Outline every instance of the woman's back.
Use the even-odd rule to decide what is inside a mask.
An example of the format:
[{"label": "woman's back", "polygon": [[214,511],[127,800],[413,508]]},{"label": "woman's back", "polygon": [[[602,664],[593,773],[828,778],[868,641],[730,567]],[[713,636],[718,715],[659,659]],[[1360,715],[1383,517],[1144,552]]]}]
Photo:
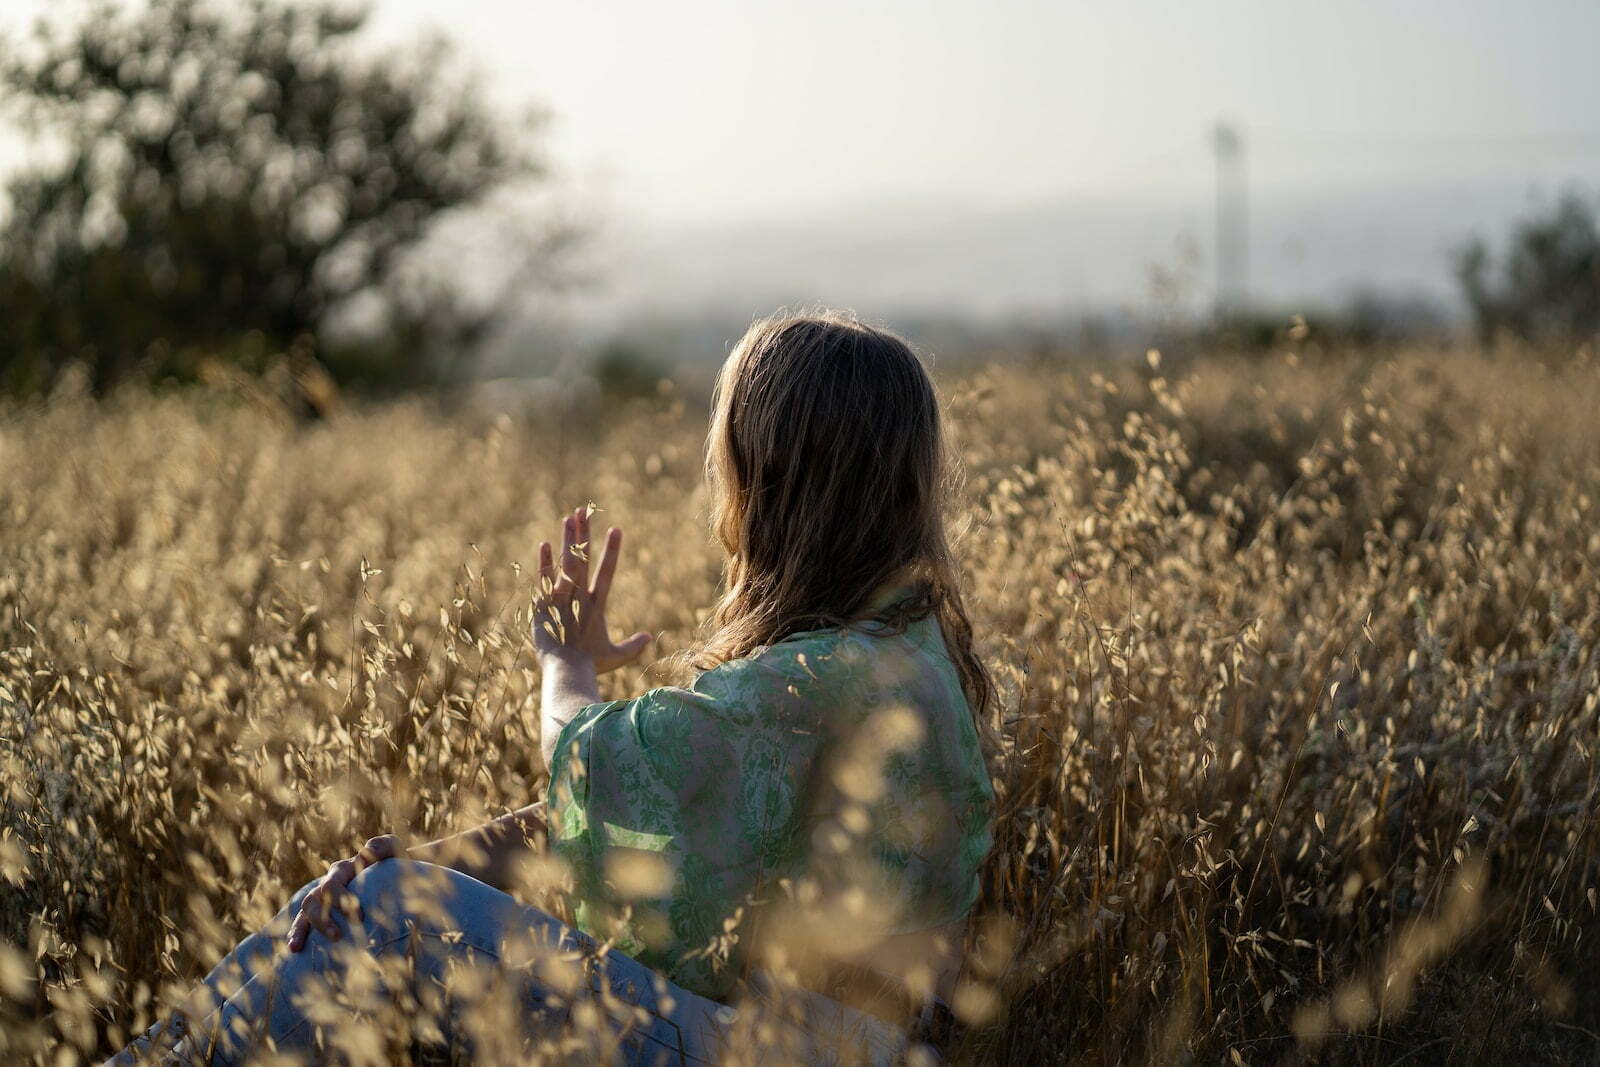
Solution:
[{"label": "woman's back", "polygon": [[[393,974],[400,985],[348,982],[407,1016],[407,1032],[421,1033],[418,1007],[444,1043],[457,1043],[489,965],[519,1000],[510,1039],[546,1040],[599,1018],[615,1024],[628,1062],[709,1063],[721,1058],[735,1024],[752,1029],[759,1046],[786,1027],[788,1059],[901,1060],[912,1015],[926,1035],[950,1014],[937,1000],[951,977],[991,836],[993,800],[974,718],[993,709],[993,683],[977,652],[944,526],[945,452],[934,384],[906,342],[846,315],[779,316],[754,323],[719,372],[706,451],[712,531],[726,553],[722,592],[694,658],[705,670],[690,688],[659,688],[629,701],[599,702],[599,676],[637,659],[652,637],[644,630],[615,641],[605,613],[623,537],[615,526],[592,546],[587,506],[564,517],[559,548],[541,542],[531,638],[540,663],[540,748],[550,767],[549,798],[438,841],[414,844],[383,834],[303,888],[266,929],[240,943],[205,979],[215,1003],[198,1035],[264,1035],[282,1049],[326,1049],[331,989],[347,963]],[[504,893],[527,850],[543,837],[572,866],[575,930]],[[571,967],[498,966],[531,952],[583,957],[587,983]],[[289,943],[287,971],[275,973],[270,944],[281,930]],[[749,1013],[725,1003],[748,974]],[[605,1012],[580,1011],[591,992],[605,1001]]]},{"label": "woman's back", "polygon": [[552,847],[574,867],[578,924],[698,993],[725,998],[748,962],[756,915],[764,938],[780,938],[792,948],[826,943],[829,954],[850,959],[887,936],[943,926],[964,918],[977,895],[977,871],[989,846],[993,800],[969,703],[935,618],[928,616],[895,631],[879,623],[801,633],[702,674],[691,688],[660,688],[635,699],[590,706],[561,733],[552,770],[550,801]]}]

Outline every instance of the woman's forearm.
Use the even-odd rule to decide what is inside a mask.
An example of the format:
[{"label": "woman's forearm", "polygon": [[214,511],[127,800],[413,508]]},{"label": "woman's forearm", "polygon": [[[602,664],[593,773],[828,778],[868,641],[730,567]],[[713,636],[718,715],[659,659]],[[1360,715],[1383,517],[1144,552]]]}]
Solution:
[{"label": "woman's forearm", "polygon": [[475,828],[444,838],[406,849],[406,857],[453,868],[509,894],[515,887],[518,860],[532,850],[544,848],[547,834],[542,801],[517,810]]},{"label": "woman's forearm", "polygon": [[548,768],[551,764],[557,739],[562,729],[586,706],[599,702],[598,678],[594,660],[580,652],[541,655],[542,680],[541,687],[541,752]]},{"label": "woman's forearm", "polygon": [[[509,893],[514,884],[517,860],[531,849],[543,848],[547,835],[543,803],[530,805],[467,831],[406,849],[407,857],[447,866]],[[592,658],[579,652],[542,655],[541,714],[541,751],[548,767],[561,729],[585,707],[599,701],[597,672]]]}]

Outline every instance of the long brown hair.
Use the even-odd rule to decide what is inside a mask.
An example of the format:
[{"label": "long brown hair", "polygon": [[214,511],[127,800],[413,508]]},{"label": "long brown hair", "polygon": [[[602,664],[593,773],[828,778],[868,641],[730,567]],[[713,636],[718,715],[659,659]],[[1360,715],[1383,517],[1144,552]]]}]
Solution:
[{"label": "long brown hair", "polygon": [[906,581],[912,594],[868,616],[897,629],[933,613],[976,713],[986,710],[994,690],[990,676],[976,654],[944,528],[945,460],[938,403],[929,375],[908,345],[898,337],[838,311],[808,315],[780,315],[758,321],[746,332],[723,367],[716,385],[706,461],[714,531],[728,554],[724,592],[711,615],[711,636],[694,658],[702,668],[749,654],[794,633],[861,622],[874,593],[891,580]]}]

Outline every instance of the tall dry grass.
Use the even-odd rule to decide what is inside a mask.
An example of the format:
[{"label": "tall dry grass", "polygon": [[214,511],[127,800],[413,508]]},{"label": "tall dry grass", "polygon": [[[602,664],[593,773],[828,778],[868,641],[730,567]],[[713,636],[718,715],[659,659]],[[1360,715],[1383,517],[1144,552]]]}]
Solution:
[{"label": "tall dry grass", "polygon": [[[955,516],[978,630],[1003,692],[990,726],[1000,814],[968,980],[956,1005],[972,1027],[953,1055],[986,1062],[1420,1063],[1600,1061],[1600,998],[1590,986],[1595,951],[1600,712],[1600,366],[1582,354],[1558,365],[1439,352],[1335,356],[1307,351],[1249,364],[1204,360],[1177,370],[998,366],[946,381],[953,441],[966,470]],[[535,675],[525,636],[531,550],[565,507],[590,498],[629,532],[629,557],[613,603],[619,626],[657,629],[663,654],[688,642],[719,574],[699,491],[700,406],[679,400],[521,421],[472,419],[399,404],[299,427],[270,405],[226,393],[54,400],[4,412],[0,439],[0,985],[0,1048],[14,1061],[65,1062],[111,1049],[332,858],[373,832],[441,833],[540,796]],[[632,670],[606,683],[619,696],[656,681]]]}]

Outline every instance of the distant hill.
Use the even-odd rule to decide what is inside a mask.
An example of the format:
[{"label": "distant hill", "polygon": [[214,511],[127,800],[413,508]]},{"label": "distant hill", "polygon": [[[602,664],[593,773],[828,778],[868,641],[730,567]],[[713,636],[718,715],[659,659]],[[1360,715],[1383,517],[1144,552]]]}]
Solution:
[{"label": "distant hill", "polygon": [[[681,323],[687,340],[699,343],[705,321],[747,322],[751,315],[785,304],[827,303],[854,307],[871,317],[1030,322],[1097,316],[1143,318],[1180,308],[1203,312],[1211,300],[1212,201],[1208,190],[1194,195],[1078,198],[994,208],[909,197],[899,202],[843,205],[836,212],[747,224],[664,228],[615,224],[601,236],[596,261],[607,265],[606,282],[572,309],[571,324],[580,333],[612,331],[627,323]],[[1365,289],[1435,302],[1448,317],[1464,314],[1450,271],[1450,253],[1473,232],[1497,234],[1541,197],[1555,194],[1511,179],[1478,179],[1307,191],[1257,190],[1251,205],[1250,277],[1253,297],[1271,307],[1330,307]],[[1174,283],[1163,297],[1152,282],[1155,267]]]},{"label": "distant hill", "polygon": [[[784,305],[838,304],[899,328],[941,352],[1082,330],[1111,341],[1136,335],[1139,324],[1208,314],[1211,303],[1212,196],[1205,193],[1084,197],[1001,207],[920,198],[841,205],[837,210],[754,223],[648,226],[616,219],[597,234],[590,256],[602,280],[590,290],[530,306],[525,322],[502,335],[484,361],[484,373],[510,375],[538,372],[622,335],[667,361],[706,362],[720,358],[753,317]],[[1342,308],[1360,293],[1374,294],[1398,306],[1427,308],[1444,321],[1465,324],[1467,315],[1451,272],[1451,254],[1475,232],[1495,238],[1557,188],[1482,177],[1315,190],[1257,189],[1251,204],[1250,282],[1257,305],[1286,314]]]}]

